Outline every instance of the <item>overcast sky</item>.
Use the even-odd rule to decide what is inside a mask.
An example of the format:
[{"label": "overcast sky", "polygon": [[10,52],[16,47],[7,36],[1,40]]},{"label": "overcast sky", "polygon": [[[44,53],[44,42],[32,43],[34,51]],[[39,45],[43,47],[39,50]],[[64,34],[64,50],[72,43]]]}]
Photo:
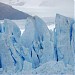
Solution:
[{"label": "overcast sky", "polygon": [[[55,14],[58,13],[66,16],[73,17],[74,15],[74,0],[0,0],[0,2],[3,2],[9,4],[11,3],[8,1],[11,1],[13,7],[17,9],[21,10],[28,13],[32,15],[37,15],[43,17],[55,17]],[[21,6],[19,5],[21,2]],[[17,5],[19,6],[14,6]],[[23,2],[23,6],[22,4]],[[16,5],[13,5],[14,4]]]}]

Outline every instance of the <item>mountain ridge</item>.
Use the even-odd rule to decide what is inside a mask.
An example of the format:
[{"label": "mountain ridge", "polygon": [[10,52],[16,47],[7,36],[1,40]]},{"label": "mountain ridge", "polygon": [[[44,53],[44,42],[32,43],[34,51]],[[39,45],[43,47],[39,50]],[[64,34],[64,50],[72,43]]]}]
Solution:
[{"label": "mountain ridge", "polygon": [[23,12],[16,9],[11,6],[0,2],[0,20],[7,19],[13,20],[26,19],[28,17],[32,17],[28,14]]}]

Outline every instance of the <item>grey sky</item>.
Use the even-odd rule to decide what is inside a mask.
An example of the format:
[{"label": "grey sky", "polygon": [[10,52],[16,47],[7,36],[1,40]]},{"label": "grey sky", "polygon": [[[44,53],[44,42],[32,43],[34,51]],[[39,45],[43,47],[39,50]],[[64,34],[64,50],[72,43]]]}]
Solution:
[{"label": "grey sky", "polygon": [[[55,17],[55,14],[58,13],[66,16],[73,17],[74,15],[73,16],[74,12],[74,0],[18,0],[18,4],[19,2],[23,2],[26,3],[22,6],[13,6],[13,7],[28,13],[32,15],[37,15],[43,17]],[[10,0],[0,0],[0,2],[3,2],[9,4],[9,2]],[[17,4],[17,0],[11,0],[13,2],[11,3]]]}]

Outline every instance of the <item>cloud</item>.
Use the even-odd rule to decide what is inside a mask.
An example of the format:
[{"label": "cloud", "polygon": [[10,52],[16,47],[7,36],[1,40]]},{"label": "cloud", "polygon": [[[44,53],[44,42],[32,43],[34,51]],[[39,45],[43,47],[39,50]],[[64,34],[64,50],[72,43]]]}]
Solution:
[{"label": "cloud", "polygon": [[[18,0],[20,2],[24,2],[26,3],[22,6],[15,7],[17,6],[14,7],[18,9],[26,12],[33,15],[44,16],[55,16],[56,13],[59,13],[66,16],[73,17],[74,15],[74,0]],[[10,3],[9,2],[9,0],[0,0],[2,2]],[[17,0],[12,0],[13,1],[16,3]]]}]

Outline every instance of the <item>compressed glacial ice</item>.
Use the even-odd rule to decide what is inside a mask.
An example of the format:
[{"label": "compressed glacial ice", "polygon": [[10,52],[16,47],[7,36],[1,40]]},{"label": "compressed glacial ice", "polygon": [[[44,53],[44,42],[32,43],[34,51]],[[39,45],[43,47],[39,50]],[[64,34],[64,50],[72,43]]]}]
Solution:
[{"label": "compressed glacial ice", "polygon": [[39,18],[39,17],[36,16],[32,18],[29,18],[28,17],[27,22],[24,33],[22,35],[21,39],[22,43],[25,47],[29,48],[31,52],[31,56],[34,64],[33,65],[35,64],[35,68],[39,66],[40,63],[44,63],[50,60],[54,60],[55,56],[54,58],[54,50],[52,44],[51,46],[50,37],[50,32],[47,26],[44,21]]},{"label": "compressed glacial ice", "polygon": [[40,18],[36,16],[32,17],[28,17],[25,21],[25,29],[22,35],[21,32],[18,26],[13,22],[7,19],[5,19],[3,23],[0,23],[0,75],[27,75],[25,74],[32,75],[38,75],[36,74],[42,75],[46,75],[58,74],[60,75],[65,74],[69,75],[70,74],[74,74],[75,66],[75,33],[75,24],[73,19],[58,14],[56,15],[55,26],[53,30],[49,30],[45,22]]},{"label": "compressed glacial ice", "polygon": [[[3,32],[5,31],[4,25],[1,25],[0,28],[1,32],[0,33],[0,43],[1,41],[0,46],[0,57],[1,61],[0,59],[2,67],[7,73],[8,69],[10,71],[12,68],[12,72],[13,70],[15,67],[14,68],[14,63],[12,62],[14,62],[11,56],[11,54],[7,45],[7,40],[6,36]],[[5,40],[5,38],[6,38],[6,39]],[[8,60],[8,61],[7,62],[7,60]]]},{"label": "compressed glacial ice", "polygon": [[55,31],[56,37],[55,35],[56,39],[55,38],[56,42],[56,49],[58,57],[57,59],[59,60],[57,61],[62,60],[63,60],[65,64],[75,65],[74,64],[74,51],[75,50],[71,49],[71,45],[72,37],[73,36],[72,33],[72,26],[74,22],[74,20],[70,18],[57,14],[56,16],[56,20],[55,24],[56,32]]},{"label": "compressed glacial ice", "polygon": [[72,48],[74,51],[75,54],[75,44],[74,46],[75,42],[75,22],[72,27],[72,41],[71,42]]},{"label": "compressed glacial ice", "polygon": [[19,28],[18,28],[16,24],[11,21],[6,19],[5,21],[4,19],[4,23],[1,25],[0,26],[0,31],[1,29],[0,36],[0,43],[1,41],[0,46],[0,58],[2,67],[5,72],[12,72],[10,71],[14,72],[22,70],[23,63],[23,59],[21,57],[21,53],[20,55],[21,52],[19,54],[19,51],[22,51],[18,48],[17,49],[17,44],[19,44],[19,40],[20,36],[21,33]]}]

